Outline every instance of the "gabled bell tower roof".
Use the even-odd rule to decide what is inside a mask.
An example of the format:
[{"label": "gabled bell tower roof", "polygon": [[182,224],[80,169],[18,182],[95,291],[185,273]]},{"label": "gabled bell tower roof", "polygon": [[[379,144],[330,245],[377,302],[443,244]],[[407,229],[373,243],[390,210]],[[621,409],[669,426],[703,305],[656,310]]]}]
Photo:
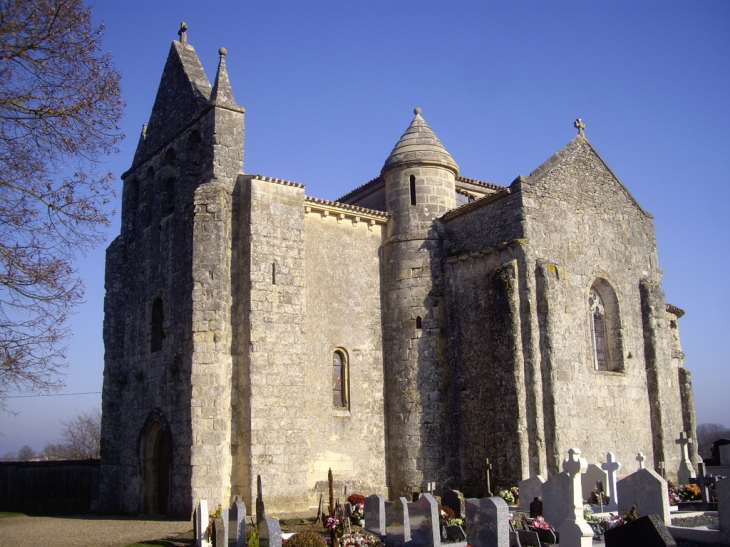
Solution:
[{"label": "gabled bell tower roof", "polygon": [[421,116],[421,109],[417,107],[414,111],[415,116],[410,125],[395,146],[385,163],[381,171],[383,175],[395,167],[421,164],[438,166],[450,169],[458,176],[459,168],[453,158]]}]

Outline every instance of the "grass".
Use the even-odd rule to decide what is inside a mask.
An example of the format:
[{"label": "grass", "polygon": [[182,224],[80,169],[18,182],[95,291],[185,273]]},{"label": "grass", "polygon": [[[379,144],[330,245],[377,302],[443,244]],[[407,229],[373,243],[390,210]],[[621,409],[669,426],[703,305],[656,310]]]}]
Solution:
[{"label": "grass", "polygon": [[27,516],[23,513],[15,512],[0,512],[0,518],[10,517],[25,516]]}]

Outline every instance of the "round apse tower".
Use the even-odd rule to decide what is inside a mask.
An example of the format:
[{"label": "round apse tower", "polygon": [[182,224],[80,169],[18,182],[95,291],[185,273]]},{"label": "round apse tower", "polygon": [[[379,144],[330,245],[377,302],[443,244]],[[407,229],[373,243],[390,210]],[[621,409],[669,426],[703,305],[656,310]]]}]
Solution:
[{"label": "round apse tower", "polygon": [[383,246],[383,269],[385,296],[383,327],[389,451],[388,458],[391,498],[423,491],[428,482],[442,482],[446,471],[444,448],[446,444],[442,394],[447,378],[442,378],[447,340],[443,330],[445,317],[441,283],[442,242],[436,218],[455,207],[455,179],[458,174],[458,165],[420,115],[418,107],[413,120],[386,160],[380,174],[385,182],[387,211],[392,215],[388,223],[387,239]]}]

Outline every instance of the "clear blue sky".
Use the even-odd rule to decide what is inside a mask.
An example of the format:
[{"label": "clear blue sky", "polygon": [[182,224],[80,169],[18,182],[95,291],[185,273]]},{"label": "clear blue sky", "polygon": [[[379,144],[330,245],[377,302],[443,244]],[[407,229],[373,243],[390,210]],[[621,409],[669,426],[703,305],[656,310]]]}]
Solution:
[{"label": "clear blue sky", "polygon": [[[189,25],[188,37],[213,81],[221,45],[228,49],[227,63],[236,101],[246,107],[245,170],[304,183],[308,195],[331,200],[378,175],[385,158],[408,125],[416,106],[459,164],[462,175],[507,185],[519,174],[528,174],[574,136],[573,120],[580,116],[588,126],[585,134],[646,210],[653,212],[667,301],[688,312],[679,322],[687,366],[692,372],[698,423],[715,422],[730,426],[730,361],[728,324],[730,241],[730,1],[619,2],[582,0],[573,2],[403,1],[246,1],[234,2],[97,0],[93,19],[106,24],[104,48],[111,51],[123,76],[123,95],[127,104],[121,153],[109,159],[109,168],[119,175],[129,168],[142,124],[147,122],[168,51],[182,20]],[[86,301],[73,318],[65,393],[101,391],[103,364],[102,328],[104,252],[101,248],[77,262],[87,288]],[[27,444],[37,450],[57,437],[60,419],[100,404],[100,394],[8,400],[16,416],[0,415],[0,455]],[[109,234],[109,241],[120,231],[118,215]]]}]

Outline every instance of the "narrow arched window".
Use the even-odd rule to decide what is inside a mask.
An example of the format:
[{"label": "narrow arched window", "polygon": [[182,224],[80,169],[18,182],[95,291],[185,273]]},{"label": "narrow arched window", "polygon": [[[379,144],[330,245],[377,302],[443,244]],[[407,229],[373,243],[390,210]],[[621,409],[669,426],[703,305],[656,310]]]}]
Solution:
[{"label": "narrow arched window", "polygon": [[589,306],[591,314],[592,324],[592,336],[594,356],[594,362],[596,370],[609,370],[608,361],[608,354],[605,319],[605,310],[602,298],[597,291],[591,289],[589,297]]},{"label": "narrow arched window", "polygon": [[271,272],[272,278],[272,285],[275,285],[276,283],[276,263],[272,263],[272,274]]},{"label": "narrow arched window", "polygon": [[620,372],[624,369],[622,334],[618,300],[614,289],[607,280],[598,277],[592,285],[588,297],[589,324],[590,326],[594,370]]},{"label": "narrow arched window", "polygon": [[417,330],[421,330],[422,328],[422,318],[419,316],[417,316],[416,321],[416,328]]},{"label": "narrow arched window", "polygon": [[416,205],[416,180],[414,175],[410,175],[410,201],[411,205]]},{"label": "narrow arched window", "polygon": [[161,350],[163,341],[165,337],[163,326],[164,319],[163,308],[163,303],[161,298],[157,297],[153,302],[151,314],[151,352],[156,352]]},{"label": "narrow arched window", "polygon": [[348,394],[349,390],[348,379],[348,363],[346,353],[342,350],[338,349],[333,352],[332,357],[332,380],[333,406],[337,408],[348,408]]}]

